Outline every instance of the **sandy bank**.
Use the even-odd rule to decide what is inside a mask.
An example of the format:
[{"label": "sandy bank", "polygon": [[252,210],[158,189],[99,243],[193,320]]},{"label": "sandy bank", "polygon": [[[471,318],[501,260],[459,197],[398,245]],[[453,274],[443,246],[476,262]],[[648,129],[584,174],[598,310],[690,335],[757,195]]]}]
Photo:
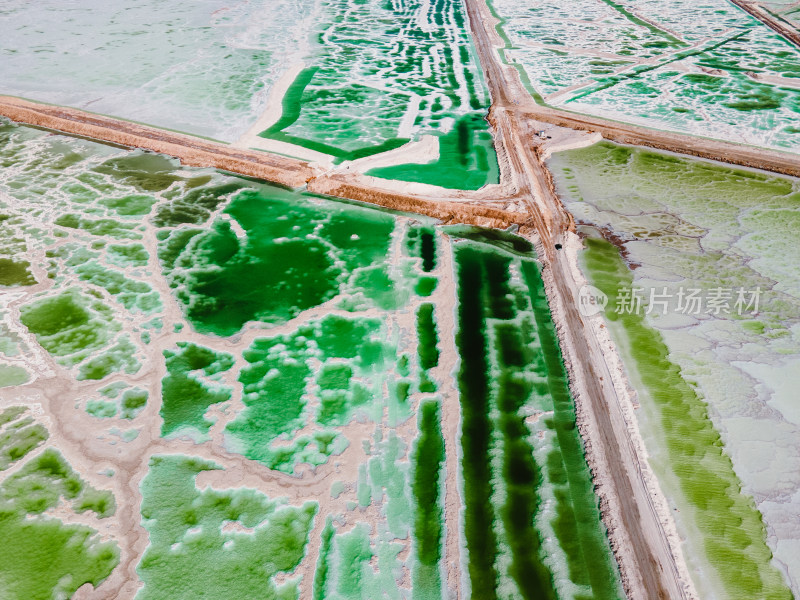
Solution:
[{"label": "sandy bank", "polygon": [[292,187],[300,187],[316,173],[306,162],[270,154],[233,147],[225,144],[74,109],[35,103],[8,96],[0,96],[0,114],[14,121],[134,148],[140,148],[177,157],[185,166],[210,167],[258,178]]},{"label": "sandy bank", "polygon": [[500,207],[488,206],[484,203],[455,202],[451,200],[439,200],[386,191],[361,185],[352,185],[348,181],[332,175],[332,177],[318,178],[309,182],[308,190],[320,194],[363,202],[398,211],[417,213],[438,219],[444,223],[460,223],[493,228],[505,228],[512,224],[524,224],[528,222],[528,214],[516,212]]}]

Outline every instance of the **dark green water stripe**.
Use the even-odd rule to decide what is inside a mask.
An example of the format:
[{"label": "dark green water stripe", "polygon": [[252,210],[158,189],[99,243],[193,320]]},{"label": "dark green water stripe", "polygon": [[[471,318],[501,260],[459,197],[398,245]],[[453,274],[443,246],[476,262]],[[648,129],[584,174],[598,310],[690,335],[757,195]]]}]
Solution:
[{"label": "dark green water stripe", "polygon": [[428,370],[437,366],[439,361],[439,351],[437,347],[438,337],[434,320],[434,305],[431,303],[424,303],[418,308],[417,313],[418,354],[421,369]]},{"label": "dark green water stripe", "polygon": [[482,258],[487,287],[485,300],[488,307],[489,317],[496,319],[512,319],[516,316],[513,298],[510,292],[508,281],[511,257],[505,254],[487,249],[482,251]]},{"label": "dark green water stripe", "polygon": [[540,498],[537,491],[541,483],[541,472],[534,459],[533,449],[528,440],[530,432],[520,411],[531,394],[532,384],[519,373],[527,366],[524,340],[518,327],[510,322],[495,325],[495,344],[501,371],[498,381],[497,406],[499,410],[498,428],[502,434],[503,446],[503,458],[502,477],[505,484],[506,500],[500,511],[506,537],[512,557],[509,572],[517,584],[522,598],[528,600],[556,598],[552,573],[542,561],[541,538],[534,525],[535,517],[540,508]]},{"label": "dark green water stripe", "polygon": [[414,469],[412,490],[416,504],[417,511],[414,523],[414,537],[418,562],[412,569],[412,599],[417,600],[433,600],[441,598],[441,583],[439,564],[442,557],[443,515],[441,504],[441,472],[445,457],[444,440],[441,433],[439,403],[435,400],[423,401],[420,407],[419,426],[419,435],[412,458]]},{"label": "dark green water stripe", "polygon": [[428,229],[424,229],[421,233],[420,242],[420,252],[422,260],[422,268],[424,272],[431,272],[436,266],[436,251],[435,236],[434,232]]},{"label": "dark green water stripe", "polygon": [[[535,517],[539,509],[540,499],[537,492],[540,482],[540,470],[535,461],[532,448],[527,439],[530,434],[520,410],[530,397],[533,385],[522,375],[529,361],[525,354],[525,346],[519,326],[515,322],[495,323],[493,355],[500,369],[500,374],[495,383],[496,395],[494,402],[499,413],[495,426],[501,437],[502,468],[501,477],[504,487],[505,501],[499,510],[504,532],[512,557],[509,573],[516,583],[521,597],[527,600],[547,600],[556,598],[552,574],[541,559],[541,538],[534,525]],[[483,254],[484,266],[488,287],[488,305],[491,318],[499,320],[513,320],[517,314],[509,281],[512,256],[492,249],[486,249]]]},{"label": "dark green water stripe", "polygon": [[610,549],[600,521],[598,502],[590,476],[580,435],[576,427],[574,405],[569,389],[567,375],[538,267],[533,261],[522,261],[522,273],[532,301],[541,348],[547,370],[548,389],[553,400],[554,414],[553,420],[559,448],[553,450],[548,458],[548,469],[559,473],[567,486],[567,490],[557,495],[557,516],[553,525],[560,545],[567,555],[570,579],[576,583],[591,585],[594,599],[614,599],[620,597],[617,568],[611,557]]},{"label": "dark green water stripe", "polygon": [[[537,264],[527,256],[515,256],[497,248],[462,241],[455,248],[459,299],[457,343],[463,359],[459,379],[462,407],[462,439],[465,500],[465,530],[474,598],[497,598],[498,573],[495,565],[499,543],[506,545],[511,559],[507,574],[517,585],[515,597],[527,599],[557,599],[553,573],[545,562],[542,535],[536,524],[541,517],[541,486],[552,487],[556,514],[550,522],[566,562],[570,581],[586,590],[580,597],[614,600],[622,597],[619,576],[600,517],[598,502],[585,458],[566,373]],[[528,427],[522,409],[531,398],[535,386],[547,405],[552,401],[553,415],[543,422],[554,434],[545,465],[537,464]],[[528,294],[515,293],[510,278],[512,265],[519,265]],[[503,485],[502,506],[491,505],[493,479]],[[529,378],[534,372],[547,378],[543,388]],[[492,526],[501,525],[502,536],[494,533]],[[499,465],[490,458],[500,451]],[[497,364],[497,372],[490,371],[490,364]]]},{"label": "dark green water stripe", "polygon": [[458,376],[462,414],[462,469],[464,484],[464,532],[468,553],[468,569],[473,599],[496,600],[497,576],[495,561],[497,554],[497,540],[493,528],[495,517],[491,502],[492,492],[490,458],[491,427],[488,415],[488,396],[489,392],[487,352],[488,348],[484,323],[483,300],[485,293],[482,253],[469,245],[458,245],[454,250],[456,260],[459,299],[457,344],[460,352],[461,366]]}]

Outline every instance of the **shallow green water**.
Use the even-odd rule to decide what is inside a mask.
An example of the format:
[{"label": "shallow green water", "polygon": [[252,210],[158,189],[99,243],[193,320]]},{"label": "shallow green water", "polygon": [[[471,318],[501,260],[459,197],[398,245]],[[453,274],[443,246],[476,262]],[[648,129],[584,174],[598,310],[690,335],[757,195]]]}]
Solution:
[{"label": "shallow green water", "polygon": [[34,285],[36,281],[30,271],[30,263],[26,261],[21,261],[5,258],[0,258],[0,285],[5,286]]},{"label": "shallow green water", "polygon": [[[225,451],[296,478],[314,468],[336,469],[345,448],[371,446],[356,481],[338,482],[353,498],[340,502],[331,517],[326,560],[322,552],[318,589],[331,598],[354,580],[364,582],[354,593],[369,599],[388,589],[399,600],[398,573],[418,569],[412,534],[415,514],[412,475],[416,407],[441,385],[437,369],[439,362],[438,300],[433,300],[444,254],[443,237],[425,218],[409,218],[203,170],[181,168],[171,159],[137,151],[130,152],[5,124],[0,127],[0,196],[2,232],[16,254],[41,256],[47,283],[34,291],[18,287],[22,323],[13,323],[12,310],[4,311],[0,339],[3,365],[30,365],[39,386],[51,385],[40,361],[51,356],[64,365],[57,376],[74,379],[59,398],[63,410],[75,409],[93,432],[85,442],[102,457],[140,452],[150,444],[150,427],[161,428],[160,450],[211,444],[212,423],[221,418]],[[193,586],[175,576],[198,566],[182,555],[183,546],[161,545],[159,527],[171,526],[177,497],[190,510],[202,505],[209,492],[189,485],[194,476],[155,461],[143,484],[144,504],[152,545],[140,567],[146,597],[175,597],[175,584]],[[0,464],[11,467],[45,442],[46,431],[23,415],[0,427]],[[209,564],[218,562],[217,548],[204,546],[214,518],[200,525],[184,522],[186,535]],[[273,586],[275,597],[294,598],[299,584],[312,585],[313,575],[302,581]],[[226,544],[250,528],[214,520]],[[364,530],[361,503],[378,512],[381,531]],[[291,543],[270,530],[275,546],[261,547],[255,562]],[[242,580],[250,579],[250,556],[232,569]],[[353,566],[342,560],[350,552],[367,558]],[[111,486],[117,485],[113,467],[102,469]],[[271,527],[274,512],[250,534]],[[237,595],[256,579],[229,587]],[[343,530],[342,518],[357,524],[357,530]],[[394,433],[405,422],[409,440]],[[428,572],[438,568],[425,550]],[[220,585],[231,583],[217,573]]]},{"label": "shallow green water", "polygon": [[[383,328],[378,320],[365,318],[344,318],[332,315],[320,320],[308,323],[289,335],[258,339],[243,356],[249,365],[242,370],[239,379],[244,387],[243,401],[246,408],[226,428],[230,444],[249,458],[263,462],[271,468],[291,472],[299,461],[315,465],[326,463],[330,454],[340,452],[348,442],[330,428],[348,423],[356,410],[363,408],[368,414],[376,409],[375,402],[381,397],[380,388],[383,378],[377,377],[391,355],[391,346],[378,340]],[[319,405],[314,414],[309,415],[306,409],[305,391],[314,374],[310,366],[312,360],[321,361],[322,365],[315,379],[318,390]],[[309,416],[318,426],[315,434],[296,437],[291,445],[273,445],[280,437],[293,436]],[[367,385],[351,378],[355,372]]]},{"label": "shallow green water", "polygon": [[353,160],[393,149],[424,134],[439,136],[441,160],[429,165],[404,165],[375,171],[376,176],[409,181],[417,181],[461,189],[476,189],[487,183],[498,183],[497,161],[485,117],[489,102],[466,26],[465,10],[461,2],[452,0],[389,2],[370,0],[354,3],[343,0],[332,0],[324,6],[329,22],[321,25],[315,36],[316,42],[305,62],[309,66],[299,73],[283,98],[283,111],[280,119],[260,136],[294,144],[331,155],[338,161]]},{"label": "shallow green water", "polygon": [[[386,255],[394,222],[391,216],[376,211],[327,202],[315,203],[300,194],[271,186],[260,186],[258,190],[241,191],[224,210],[225,218],[217,218],[210,228],[205,230],[177,229],[162,232],[159,256],[167,277],[187,311],[187,317],[200,332],[224,335],[236,333],[249,321],[279,323],[335,297],[350,275],[374,298],[385,288],[385,281],[364,277],[360,269],[377,266]],[[244,233],[241,238],[228,219],[234,219]]]},{"label": "shallow green water", "polygon": [[475,114],[459,118],[452,131],[439,137],[439,159],[431,163],[423,164],[409,164],[371,169],[365,174],[381,178],[423,183],[454,189],[476,190],[485,185],[499,182],[499,169],[491,135],[487,130],[483,115]]},{"label": "shallow green water", "polygon": [[[220,469],[219,465],[197,458],[179,455],[157,456],[150,458],[150,470],[141,485],[143,526],[148,530],[150,543],[136,570],[145,584],[136,596],[137,600],[199,597],[230,598],[296,598],[295,583],[277,584],[274,578],[277,573],[291,573],[303,557],[317,507],[316,503],[308,502],[298,507],[268,498],[260,492],[247,488],[220,490],[210,488],[198,489],[195,484],[196,475],[204,471]],[[227,523],[234,523],[247,530],[239,531],[222,528]]]},{"label": "shallow green water", "polygon": [[48,437],[48,433],[45,427],[39,423],[35,423],[30,416],[26,414],[27,408],[20,406],[3,409],[0,413],[0,471],[4,470],[21,459],[44,442]]},{"label": "shallow green water", "polygon": [[27,462],[0,484],[0,535],[4,542],[0,548],[0,578],[3,582],[3,594],[10,598],[29,598],[33,600],[48,600],[54,597],[69,597],[86,582],[96,586],[107,577],[119,561],[119,551],[115,543],[100,541],[94,530],[82,525],[68,525],[53,517],[44,517],[42,513],[57,506],[62,498],[73,511],[80,513],[92,511],[100,518],[108,517],[115,512],[115,502],[110,492],[97,490],[87,485],[71,468],[57,451],[48,449]]},{"label": "shallow green water", "polygon": [[[281,118],[259,136],[293,144],[331,155],[340,160],[354,160],[394,149],[408,142],[409,138],[397,138],[392,126],[398,127],[407,99],[403,94],[385,94],[366,86],[354,84],[330,90],[309,88],[313,79],[323,77],[319,67],[309,67],[300,72],[283,97]],[[335,106],[359,105],[372,104],[374,110],[383,109],[382,117],[389,123],[389,127],[373,124],[378,137],[376,144],[372,145],[362,137],[363,130],[370,127],[359,128],[349,117],[346,121],[335,114]],[[304,112],[317,111],[316,117],[328,116],[311,122],[304,119],[294,127]],[[324,114],[319,112],[323,106],[328,109]],[[331,77],[332,73],[328,72],[326,76]]]},{"label": "shallow green water", "polygon": [[104,343],[103,330],[93,318],[93,312],[99,313],[98,317],[110,319],[110,314],[106,306],[99,302],[91,303],[91,299],[76,293],[65,293],[58,296],[41,300],[22,309],[21,321],[30,331],[36,335],[42,345],[53,354],[61,356],[100,346]]},{"label": "shallow green water", "polygon": [[[770,563],[772,553],[766,545],[764,524],[751,498],[740,493],[741,484],[734,472],[730,459],[724,451],[722,442],[708,416],[707,407],[694,388],[683,379],[680,368],[669,360],[669,350],[658,332],[647,325],[642,315],[619,315],[610,312],[607,318],[618,325],[614,330],[625,337],[624,342],[633,360],[627,363],[627,369],[635,369],[649,394],[656,403],[669,456],[669,467],[678,478],[686,502],[683,519],[691,518],[691,527],[700,533],[705,556],[722,582],[730,598],[792,598],[780,574]],[[603,240],[589,239],[583,261],[593,284],[608,295],[610,304],[616,305],[618,290],[632,285],[633,278],[614,245]]]},{"label": "shallow green water", "polygon": [[121,0],[77,5],[45,0],[34,5],[4,4],[3,13],[6,34],[0,42],[0,51],[6,58],[0,66],[0,77],[5,83],[5,93],[57,104],[65,104],[119,117],[232,142],[242,135],[265,109],[270,88],[283,71],[302,58],[303,46],[310,26],[322,16],[315,3],[305,0],[260,0],[236,5],[219,0],[199,0],[187,3],[166,3],[155,0],[143,0],[133,5]]},{"label": "shallow green water", "polygon": [[21,385],[30,380],[30,373],[23,367],[16,365],[0,365],[0,387],[7,387]]},{"label": "shallow green water", "polygon": [[127,383],[120,382],[100,389],[100,396],[88,399],[85,406],[86,412],[91,415],[98,418],[110,418],[118,416],[124,419],[133,419],[141,413],[147,403],[149,395],[148,391],[138,387],[130,387]]},{"label": "shallow green water", "polygon": [[69,366],[81,363],[77,379],[101,379],[113,372],[134,373],[140,365],[134,356],[134,348],[126,336],[113,337],[121,327],[114,321],[110,307],[100,300],[90,295],[83,294],[73,288],[58,295],[47,296],[22,307],[20,320],[36,337],[39,344],[58,359],[61,364]]},{"label": "shallow green water", "polygon": [[332,525],[332,518],[328,516],[325,527],[321,534],[320,548],[317,562],[314,574],[313,587],[313,600],[324,600],[327,580],[330,567],[329,562],[331,551],[331,544],[335,531]]},{"label": "shallow green water", "polygon": [[218,352],[190,343],[178,343],[178,351],[164,351],[167,375],[162,381],[162,395],[161,416],[163,420],[161,432],[163,437],[175,434],[198,434],[202,437],[206,435],[213,422],[205,418],[205,413],[211,405],[227,401],[231,398],[231,389],[209,380],[209,378],[229,370],[233,364],[233,358],[230,354]]},{"label": "shallow green water", "polygon": [[[616,249],[592,238],[584,257],[590,276],[610,297],[605,315],[642,404],[637,414],[651,464],[669,501],[677,508],[674,519],[686,541],[684,550],[701,596],[748,597],[786,594],[780,570],[789,575],[790,586],[796,587],[798,568],[795,534],[788,524],[796,510],[798,428],[791,382],[796,371],[792,358],[798,351],[797,327],[800,305],[796,239],[800,226],[800,183],[798,179],[606,143],[558,154],[550,160],[561,198],[589,237],[605,236],[623,248],[625,263],[621,262]],[[637,318],[624,308],[618,287],[638,289],[644,305]],[[693,289],[701,304],[692,308],[686,299]],[[758,307],[745,305],[751,294],[758,291]],[[717,292],[722,294],[718,311],[709,303]],[[737,307],[741,291],[746,301]]]},{"label": "shallow green water", "polygon": [[[0,127],[0,160],[25,167],[0,172],[0,203],[9,216],[0,226],[29,245],[18,252],[40,252],[50,286],[34,292],[20,286],[22,323],[42,345],[30,357],[56,357],[76,383],[64,388],[64,410],[73,405],[97,434],[86,442],[104,456],[145,451],[159,427],[158,452],[142,482],[142,512],[150,543],[138,567],[144,599],[188,596],[294,598],[308,585],[317,598],[437,598],[449,593],[445,565],[443,397],[451,388],[447,366],[453,291],[438,285],[452,252],[449,238],[424,218],[392,214],[202,170],[182,168],[169,159],[136,151],[128,152],[15,127]],[[484,527],[497,538],[489,563],[497,576],[485,586],[499,598],[538,595],[613,597],[617,579],[610,564],[566,391],[554,391],[564,383],[546,309],[539,291],[529,243],[507,233],[460,228],[461,235],[494,244],[458,242],[477,257],[478,292],[465,287],[461,293],[478,310],[486,394],[485,482],[490,482]],[[292,495],[314,476],[330,484],[332,509],[318,517],[313,499],[288,504],[271,491],[196,486],[197,475],[221,466],[180,454],[194,442],[206,452],[223,452],[225,464],[248,463],[268,481],[294,481]],[[11,466],[44,443],[46,432],[19,414],[0,426],[0,460]],[[22,364],[29,351],[9,328],[0,330],[0,353]],[[321,548],[301,581],[293,573],[306,550]],[[575,550],[603,558],[589,568]],[[352,471],[339,463],[352,456],[364,457]],[[307,545],[314,521],[321,539]],[[606,589],[589,572],[606,572]],[[81,510],[100,500],[89,498],[78,503]],[[225,447],[216,448],[218,429]]]}]

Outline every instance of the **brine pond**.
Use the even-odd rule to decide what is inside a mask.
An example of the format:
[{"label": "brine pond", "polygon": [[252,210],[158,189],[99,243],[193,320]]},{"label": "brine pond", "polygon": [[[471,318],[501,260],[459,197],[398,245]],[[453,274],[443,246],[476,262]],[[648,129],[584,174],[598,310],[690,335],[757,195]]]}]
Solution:
[{"label": "brine pond", "polygon": [[[800,573],[798,533],[794,524],[798,508],[798,429],[800,422],[794,394],[797,385],[800,320],[797,237],[800,232],[800,180],[716,163],[603,142],[583,149],[557,153],[550,161],[560,193],[586,240],[581,260],[589,281],[609,297],[605,317],[641,404],[637,415],[651,464],[670,503],[696,587],[703,598],[789,598],[787,579],[796,590]],[[630,310],[633,293],[641,300],[641,310]]]},{"label": "brine pond", "polygon": [[445,598],[458,591],[475,598],[623,598],[620,578],[600,515],[533,246],[524,238],[466,227],[443,227],[422,217],[378,210],[203,169],[184,168],[163,155],[124,150],[5,122],[0,128],[0,231],[5,239],[0,267],[4,289],[0,335],[0,496],[8,538],[25,540],[24,550],[0,562],[0,579],[27,598],[69,597],[84,584],[99,586],[108,596],[167,599],[201,596],[252,598]]},{"label": "brine pond", "polygon": [[375,177],[473,190],[499,181],[499,169],[486,117],[491,103],[468,28],[465,8],[460,0],[363,1],[265,0],[233,3],[213,0],[179,4],[149,0],[134,5],[116,0],[69,5],[47,0],[35,6],[13,3],[0,9],[5,36],[0,40],[2,93],[81,109],[227,142],[243,148],[259,148],[331,166],[387,152],[427,137],[432,143],[432,155],[410,150],[391,165],[364,169]]},{"label": "brine pond", "polygon": [[800,129],[797,124],[800,107],[800,49],[739,7],[724,0],[711,0],[701,3],[684,0],[582,0],[567,3],[544,0],[491,0],[490,5],[500,21],[499,30],[506,46],[501,53],[509,65],[519,70],[536,101],[568,110],[661,129],[797,153],[800,148]]}]

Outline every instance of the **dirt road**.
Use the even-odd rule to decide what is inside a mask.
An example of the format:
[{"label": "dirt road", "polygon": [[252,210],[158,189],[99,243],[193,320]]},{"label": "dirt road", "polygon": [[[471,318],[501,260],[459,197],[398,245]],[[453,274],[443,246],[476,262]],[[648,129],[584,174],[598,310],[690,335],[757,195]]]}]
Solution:
[{"label": "dirt road", "polygon": [[622,404],[600,341],[576,308],[577,281],[565,253],[555,249],[555,244],[564,244],[574,225],[554,190],[551,176],[544,164],[530,123],[534,120],[586,131],[595,131],[616,142],[640,145],[751,167],[800,176],[800,156],[639,127],[537,105],[523,85],[516,70],[501,63],[496,49],[503,46],[484,0],[465,0],[474,39],[493,101],[489,119],[494,129],[503,182],[489,191],[418,195],[386,190],[354,174],[330,174],[306,162],[250,150],[68,108],[35,103],[0,95],[0,114],[12,120],[126,146],[142,148],[175,156],[189,166],[213,167],[294,187],[308,186],[309,191],[376,204],[391,209],[426,214],[437,219],[493,227],[519,226],[536,240],[549,300],[558,329],[589,453],[611,540],[629,598],[690,598],[679,553],[671,543],[653,499],[657,493],[643,475],[644,459],[630,436]]},{"label": "dirt road", "polygon": [[529,214],[503,209],[502,203],[471,202],[467,201],[459,202],[417,196],[382,190],[349,181],[347,177],[325,177],[311,180],[308,185],[309,191],[316,193],[340,198],[365,202],[393,210],[416,213],[432,217],[446,223],[459,223],[494,228],[505,228],[512,224],[523,225],[530,223]]},{"label": "dirt road", "polygon": [[572,221],[554,191],[551,176],[543,164],[527,124],[533,112],[542,121],[515,71],[501,64],[496,48],[501,45],[488,9],[482,0],[466,0],[473,36],[492,97],[491,121],[494,127],[496,143],[502,144],[511,166],[510,174],[518,191],[525,198],[539,241],[538,246],[549,299],[556,319],[574,393],[581,412],[590,422],[584,432],[592,435],[585,443],[595,456],[594,467],[603,471],[594,473],[604,508],[604,516],[629,598],[686,598],[685,587],[666,533],[651,499],[652,493],[641,474],[641,461],[631,440],[607,363],[598,340],[590,333],[577,309],[576,290],[569,266],[555,246],[572,227]]},{"label": "dirt road", "polygon": [[800,154],[787,153],[705,138],[647,128],[533,104],[526,107],[525,114],[532,119],[560,126],[583,131],[598,132],[606,139],[619,143],[642,146],[747,167],[800,177]]},{"label": "dirt road", "polygon": [[258,151],[234,148],[225,144],[75,109],[32,102],[9,96],[0,96],[0,116],[5,116],[13,121],[55,130],[129,147],[141,148],[177,157],[188,166],[211,167],[262,179],[293,187],[303,186],[315,173],[308,163]]},{"label": "dirt road", "polygon": [[422,214],[447,222],[456,222],[479,226],[505,228],[512,224],[524,225],[530,219],[526,213],[508,210],[503,193],[495,194],[490,191],[467,192],[453,191],[450,197],[440,193],[426,196],[384,190],[368,182],[358,174],[328,174],[304,161],[258,151],[235,148],[225,144],[74,109],[31,102],[14,97],[0,96],[0,114],[14,121],[129,147],[140,148],[174,156],[187,166],[211,167],[292,187],[308,186],[309,191],[373,204],[395,210]]}]

